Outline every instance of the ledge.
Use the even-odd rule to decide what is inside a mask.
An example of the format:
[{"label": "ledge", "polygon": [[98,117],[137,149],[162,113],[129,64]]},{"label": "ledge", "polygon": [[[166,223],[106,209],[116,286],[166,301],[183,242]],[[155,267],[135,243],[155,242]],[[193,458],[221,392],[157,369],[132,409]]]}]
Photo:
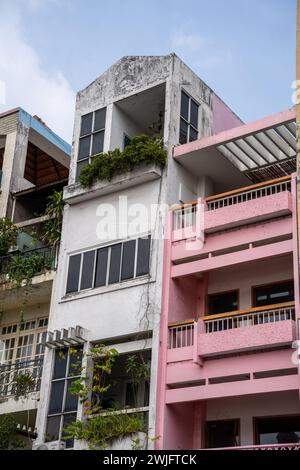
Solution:
[{"label": "ledge", "polygon": [[152,164],[142,164],[130,172],[119,174],[114,176],[111,181],[103,180],[96,181],[91,187],[85,188],[80,185],[80,183],[75,183],[64,188],[64,201],[70,205],[75,204],[120,190],[124,190],[144,183],[158,179],[162,176],[162,170],[158,165]]}]

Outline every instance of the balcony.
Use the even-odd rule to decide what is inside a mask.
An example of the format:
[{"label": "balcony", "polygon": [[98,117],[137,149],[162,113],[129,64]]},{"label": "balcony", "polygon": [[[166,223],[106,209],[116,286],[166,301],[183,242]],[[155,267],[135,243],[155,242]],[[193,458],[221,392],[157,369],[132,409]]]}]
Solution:
[{"label": "balcony", "polygon": [[39,261],[36,265],[36,271],[34,275],[40,274],[43,270],[50,270],[54,269],[55,265],[56,251],[53,247],[42,247],[31,250],[27,250],[22,252],[14,252],[0,258],[0,283],[7,282],[7,276],[10,271],[10,268],[13,261],[20,258],[25,259],[29,259],[34,258]]},{"label": "balcony", "polygon": [[32,360],[20,360],[10,364],[4,364],[0,365],[0,400],[2,401],[11,397],[18,398],[27,396],[27,394],[39,391],[41,382],[43,361],[40,357]]},{"label": "balcony", "polygon": [[292,214],[291,183],[291,176],[281,178],[241,188],[231,191],[206,198],[203,202],[203,207],[195,201],[189,204],[174,209],[173,214],[173,241],[188,239],[200,235],[198,230],[202,230],[207,234],[248,224]]},{"label": "balcony", "polygon": [[295,310],[294,303],[287,303],[255,308],[202,317],[198,322],[189,321],[169,326],[169,357],[175,361],[191,359],[196,356],[204,357],[213,357],[256,350],[263,350],[276,347],[277,348],[291,344],[296,338]]}]

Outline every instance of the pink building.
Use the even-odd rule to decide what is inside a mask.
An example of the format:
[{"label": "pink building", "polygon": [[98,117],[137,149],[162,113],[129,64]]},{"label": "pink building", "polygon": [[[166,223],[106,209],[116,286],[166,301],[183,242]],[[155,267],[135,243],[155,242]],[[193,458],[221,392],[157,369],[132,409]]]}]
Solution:
[{"label": "pink building", "polygon": [[173,158],[192,174],[207,179],[205,196],[192,203],[174,208],[169,212],[165,245],[164,276],[160,339],[160,361],[157,402],[157,449],[194,449],[253,446],[269,444],[289,443],[295,446],[300,440],[300,407],[299,394],[300,380],[295,341],[299,336],[299,285],[296,208],[296,127],[294,109],[252,123],[244,125],[174,148]]}]

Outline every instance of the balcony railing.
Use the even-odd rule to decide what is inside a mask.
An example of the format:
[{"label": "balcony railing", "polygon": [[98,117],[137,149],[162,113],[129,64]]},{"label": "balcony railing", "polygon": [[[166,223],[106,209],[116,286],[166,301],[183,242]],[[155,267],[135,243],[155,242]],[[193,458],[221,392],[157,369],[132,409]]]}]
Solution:
[{"label": "balcony railing", "polygon": [[[283,192],[291,192],[291,179],[290,175],[285,177],[245,187],[208,197],[204,201],[206,205],[205,211],[212,211],[234,205],[277,194]],[[173,230],[179,230],[196,225],[197,201],[191,201],[191,202],[175,208],[173,210]]]},{"label": "balcony railing", "polygon": [[206,316],[202,318],[205,323],[205,332],[210,333],[227,330],[249,326],[251,326],[287,320],[295,320],[295,310],[294,303],[285,303],[269,306],[252,308],[252,309],[243,310],[216,315]]},{"label": "balcony railing", "polygon": [[[0,258],[0,275],[4,275],[8,273],[11,262],[14,257],[22,257],[29,258],[33,256],[37,256],[42,258],[45,269],[53,269],[55,265],[56,252],[55,248],[51,247],[42,247],[36,249],[24,251],[25,252],[14,252]],[[38,272],[35,274],[39,274]]]},{"label": "balcony railing", "polygon": [[181,348],[191,346],[194,344],[194,321],[189,321],[191,322],[187,322],[180,324],[169,325],[169,340],[168,345],[169,349]]},{"label": "balcony railing", "polygon": [[218,195],[206,198],[207,210],[214,210],[229,206],[276,194],[282,192],[287,191],[291,191],[291,181],[289,176],[282,178],[242,188]]},{"label": "balcony railing", "polygon": [[[42,373],[43,361],[42,357],[31,360],[23,360],[10,364],[4,364],[0,365],[0,399],[7,398],[11,396],[22,396],[29,393],[39,391],[40,387]],[[20,379],[21,375],[27,378],[24,380]]]},{"label": "balcony railing", "polygon": [[300,443],[278,443],[276,444],[271,444],[249,445],[244,446],[226,447],[219,448],[201,449],[203,450],[207,450],[216,451],[214,450],[229,451],[256,450],[300,450]]}]

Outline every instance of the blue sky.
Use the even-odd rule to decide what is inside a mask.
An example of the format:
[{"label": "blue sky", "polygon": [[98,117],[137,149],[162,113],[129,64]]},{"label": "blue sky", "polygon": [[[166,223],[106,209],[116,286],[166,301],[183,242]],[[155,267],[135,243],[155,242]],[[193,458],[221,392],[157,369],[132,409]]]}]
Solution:
[{"label": "blue sky", "polygon": [[5,82],[5,103],[0,105],[0,111],[20,105],[31,113],[40,115],[51,128],[70,141],[72,132],[75,93],[86,86],[123,55],[161,55],[175,52],[244,120],[248,122],[291,107],[292,83],[295,77],[295,22],[296,0],[122,0],[0,0],[0,81]]}]

